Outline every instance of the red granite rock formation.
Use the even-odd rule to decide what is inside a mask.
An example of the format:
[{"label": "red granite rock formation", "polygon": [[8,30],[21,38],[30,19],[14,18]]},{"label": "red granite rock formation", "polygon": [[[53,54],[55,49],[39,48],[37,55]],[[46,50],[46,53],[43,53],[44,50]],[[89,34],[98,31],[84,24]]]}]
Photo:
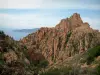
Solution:
[{"label": "red granite rock formation", "polygon": [[34,52],[38,52],[42,53],[47,60],[51,63],[56,62],[54,61],[60,60],[61,57],[62,59],[62,60],[73,55],[84,52],[85,51],[89,48],[91,48],[95,46],[100,45],[100,32],[96,31],[91,28],[90,27],[88,23],[84,23],[81,19],[80,15],[76,13],[71,16],[71,17],[66,19],[62,19],[60,23],[53,28],[49,28],[45,27],[41,28],[35,33],[33,33],[22,39],[21,42],[25,44],[27,47],[28,48],[32,48]]}]

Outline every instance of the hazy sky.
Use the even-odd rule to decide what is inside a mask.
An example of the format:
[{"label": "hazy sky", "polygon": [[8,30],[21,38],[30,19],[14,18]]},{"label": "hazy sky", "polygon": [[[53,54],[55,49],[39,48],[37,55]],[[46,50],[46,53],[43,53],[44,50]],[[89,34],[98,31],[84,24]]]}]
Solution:
[{"label": "hazy sky", "polygon": [[74,13],[76,13],[76,12],[80,14],[84,22],[89,22],[89,24],[90,24],[92,28],[99,29],[100,31],[100,0],[0,0],[0,29],[3,28],[20,29],[24,29],[28,28],[28,29],[32,28],[49,27],[53,27],[60,22],[61,19],[69,17]]}]

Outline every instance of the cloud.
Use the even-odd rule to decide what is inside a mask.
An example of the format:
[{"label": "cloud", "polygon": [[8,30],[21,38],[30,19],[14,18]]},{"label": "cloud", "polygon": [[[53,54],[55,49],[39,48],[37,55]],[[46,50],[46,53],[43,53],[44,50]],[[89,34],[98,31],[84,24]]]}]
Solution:
[{"label": "cloud", "polygon": [[38,9],[36,8],[43,9],[56,9],[54,8],[58,9],[60,8],[67,9],[100,9],[100,1],[98,0],[93,1],[95,0],[83,0],[85,1],[79,0],[0,0],[0,8],[5,8],[12,9],[10,8],[17,9]]},{"label": "cloud", "polygon": [[30,7],[35,8],[40,8],[41,5],[43,0],[0,0],[0,8],[32,8]]},{"label": "cloud", "polygon": [[[53,27],[57,25],[60,21],[60,20],[64,18],[65,17],[59,16],[54,15],[56,14],[48,13],[36,13],[32,14],[34,13],[28,14],[29,13],[25,14],[0,14],[0,28],[9,28],[20,29],[33,28],[48,27]],[[82,19],[84,22],[88,22],[92,28],[97,29],[99,29],[100,31],[100,18],[94,18],[86,17],[82,17]]]},{"label": "cloud", "polygon": [[60,21],[61,17],[52,16],[49,14],[45,14],[41,13],[43,14],[37,13],[33,14],[23,14],[19,15],[13,14],[0,14],[0,27],[9,28],[16,28],[14,29],[18,28],[17,29],[32,28],[38,28],[42,26],[43,27],[54,27],[58,22],[59,24],[59,19]]}]

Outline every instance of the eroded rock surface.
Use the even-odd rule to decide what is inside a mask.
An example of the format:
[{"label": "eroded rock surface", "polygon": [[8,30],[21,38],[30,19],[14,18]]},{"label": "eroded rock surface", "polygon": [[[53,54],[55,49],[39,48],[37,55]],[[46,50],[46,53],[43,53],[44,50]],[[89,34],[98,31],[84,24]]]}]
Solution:
[{"label": "eroded rock surface", "polygon": [[31,48],[34,52],[38,53],[42,53],[44,56],[49,62],[51,64],[58,60],[62,60],[62,61],[68,57],[70,57],[76,54],[82,53],[83,52],[90,48],[91,48],[95,46],[100,45],[100,32],[96,30],[93,30],[88,23],[85,22],[85,24],[82,20],[79,14],[75,13],[76,14],[73,14],[70,18],[62,19],[60,23],[53,28],[50,28],[44,27],[37,31],[37,32],[30,34],[26,37],[21,40],[21,42],[27,46],[27,48]]}]

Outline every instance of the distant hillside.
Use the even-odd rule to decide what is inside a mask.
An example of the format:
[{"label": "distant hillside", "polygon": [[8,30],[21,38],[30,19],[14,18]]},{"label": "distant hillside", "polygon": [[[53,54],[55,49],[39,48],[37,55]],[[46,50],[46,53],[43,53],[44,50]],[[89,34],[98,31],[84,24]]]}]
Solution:
[{"label": "distant hillside", "polygon": [[31,29],[20,29],[12,30],[15,32],[23,32],[28,33],[37,31],[39,28],[35,28]]}]

